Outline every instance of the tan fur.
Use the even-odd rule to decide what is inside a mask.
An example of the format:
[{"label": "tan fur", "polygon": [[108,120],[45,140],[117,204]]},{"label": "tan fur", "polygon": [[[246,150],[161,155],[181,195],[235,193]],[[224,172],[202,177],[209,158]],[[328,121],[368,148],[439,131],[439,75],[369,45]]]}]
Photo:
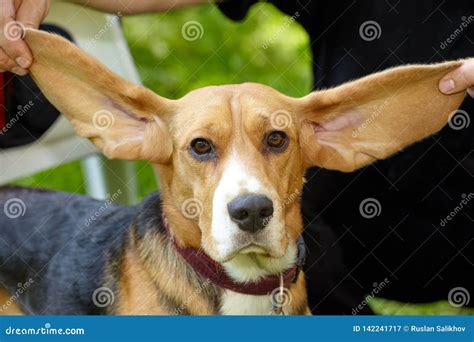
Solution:
[{"label": "tan fur", "polygon": [[[26,39],[34,54],[34,62],[30,72],[47,97],[70,119],[79,134],[90,139],[110,158],[149,160],[159,170],[164,211],[168,217],[173,235],[179,244],[201,249],[221,263],[211,231],[213,197],[226,161],[236,157],[245,171],[274,193],[274,205],[281,210],[286,232],[267,258],[281,256],[302,232],[299,197],[302,191],[304,171],[311,165],[344,171],[352,171],[377,159],[383,159],[411,144],[438,131],[447,123],[450,113],[457,109],[464,97],[463,93],[450,96],[441,95],[436,86],[441,77],[460,65],[460,61],[427,66],[420,65],[395,68],[328,90],[316,92],[300,99],[288,97],[267,86],[250,83],[237,85],[213,86],[195,90],[178,100],[167,100],[142,87],[124,81],[62,38],[34,30],[27,30]],[[195,295],[196,279],[186,279],[187,264],[174,264],[175,253],[157,236],[139,242],[126,253],[120,280],[119,313],[169,313],[170,308],[162,307],[161,294],[180,303]],[[211,139],[218,153],[218,160],[206,162],[198,161],[189,155],[189,142],[198,137]],[[282,129],[290,139],[289,147],[282,153],[266,153],[261,146],[266,133]],[[210,292],[206,298],[195,299],[186,309],[190,314],[216,314],[215,304],[208,301],[215,296]],[[293,287],[294,307],[304,307],[306,300],[303,276]],[[192,198],[200,204],[200,213],[191,219],[183,214],[182,204]],[[111,113],[113,123],[106,128],[98,127],[96,113]],[[289,125],[275,128],[275,113],[282,113]]]},{"label": "tan fur", "polygon": [[12,303],[12,297],[6,290],[1,287],[0,288],[0,315],[8,315],[6,316],[15,315],[22,315],[24,314],[20,308],[14,303]]},{"label": "tan fur", "polygon": [[[143,261],[145,267],[151,270],[151,277],[156,285],[164,295],[169,297],[177,303],[186,303],[183,307],[179,306],[171,309],[170,314],[178,314],[185,310],[194,315],[210,315],[217,314],[216,308],[207,299],[204,293],[211,290],[209,283],[199,281],[197,277],[189,277],[188,266],[177,258],[174,247],[162,239],[158,239],[148,235],[144,240],[139,249],[140,257]],[[156,260],[162,260],[162,263],[157,263]]]},{"label": "tan fur", "polygon": [[161,303],[157,294],[158,289],[139,255],[135,249],[131,248],[126,251],[122,265],[118,287],[117,310],[116,314],[123,315],[164,315],[169,314],[172,310],[166,307]]},{"label": "tan fur", "polygon": [[299,277],[297,282],[290,287],[291,295],[291,301],[289,305],[286,309],[290,315],[310,315],[310,311],[307,305],[307,301],[306,284],[303,272],[302,272]]}]

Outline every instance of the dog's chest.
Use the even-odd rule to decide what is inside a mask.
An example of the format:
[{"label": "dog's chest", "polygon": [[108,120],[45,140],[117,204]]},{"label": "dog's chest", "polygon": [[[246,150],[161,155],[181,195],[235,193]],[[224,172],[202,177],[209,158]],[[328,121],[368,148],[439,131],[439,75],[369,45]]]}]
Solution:
[{"label": "dog's chest", "polygon": [[266,295],[258,296],[242,294],[229,290],[225,290],[222,295],[221,302],[221,306],[220,310],[222,315],[270,315],[272,308],[271,295]]}]

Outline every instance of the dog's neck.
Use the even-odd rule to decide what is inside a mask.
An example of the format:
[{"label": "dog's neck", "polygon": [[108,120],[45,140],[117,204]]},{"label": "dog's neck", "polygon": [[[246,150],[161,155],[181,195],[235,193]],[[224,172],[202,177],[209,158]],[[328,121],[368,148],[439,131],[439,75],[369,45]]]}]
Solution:
[{"label": "dog's neck", "polygon": [[[258,264],[250,263],[251,256],[247,255],[233,262],[228,262],[226,267],[216,262],[200,249],[180,246],[173,238],[171,234],[169,222],[164,214],[162,214],[162,222],[177,252],[193,269],[203,277],[219,287],[239,293],[250,295],[265,295],[282,286],[287,288],[296,281],[301,270],[305,257],[305,253],[304,242],[301,236],[298,240],[298,244],[296,262],[292,262],[294,253],[294,244],[291,244],[288,252],[274,267],[281,270],[280,275],[265,275],[268,270],[258,269]],[[235,271],[236,266],[242,269],[246,268],[247,274],[246,276],[239,274]],[[253,264],[256,269],[252,269]]]}]

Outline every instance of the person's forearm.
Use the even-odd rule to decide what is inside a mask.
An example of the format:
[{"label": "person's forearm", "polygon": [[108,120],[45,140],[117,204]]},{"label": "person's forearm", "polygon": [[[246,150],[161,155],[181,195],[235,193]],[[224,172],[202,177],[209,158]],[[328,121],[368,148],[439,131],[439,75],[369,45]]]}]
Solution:
[{"label": "person's forearm", "polygon": [[119,0],[121,1],[113,0],[63,0],[66,2],[74,3],[97,9],[103,11],[112,13],[133,14],[164,11],[185,5],[205,3],[210,1],[204,0],[129,0]]}]

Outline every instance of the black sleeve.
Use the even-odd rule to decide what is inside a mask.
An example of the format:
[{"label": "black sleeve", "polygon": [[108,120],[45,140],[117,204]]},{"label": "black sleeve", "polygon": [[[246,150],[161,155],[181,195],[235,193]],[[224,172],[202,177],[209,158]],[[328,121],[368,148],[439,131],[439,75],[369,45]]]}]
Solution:
[{"label": "black sleeve", "polygon": [[219,1],[218,5],[223,14],[229,18],[233,20],[240,20],[244,19],[250,7],[254,4],[258,2],[258,0],[224,0],[220,2]]}]

